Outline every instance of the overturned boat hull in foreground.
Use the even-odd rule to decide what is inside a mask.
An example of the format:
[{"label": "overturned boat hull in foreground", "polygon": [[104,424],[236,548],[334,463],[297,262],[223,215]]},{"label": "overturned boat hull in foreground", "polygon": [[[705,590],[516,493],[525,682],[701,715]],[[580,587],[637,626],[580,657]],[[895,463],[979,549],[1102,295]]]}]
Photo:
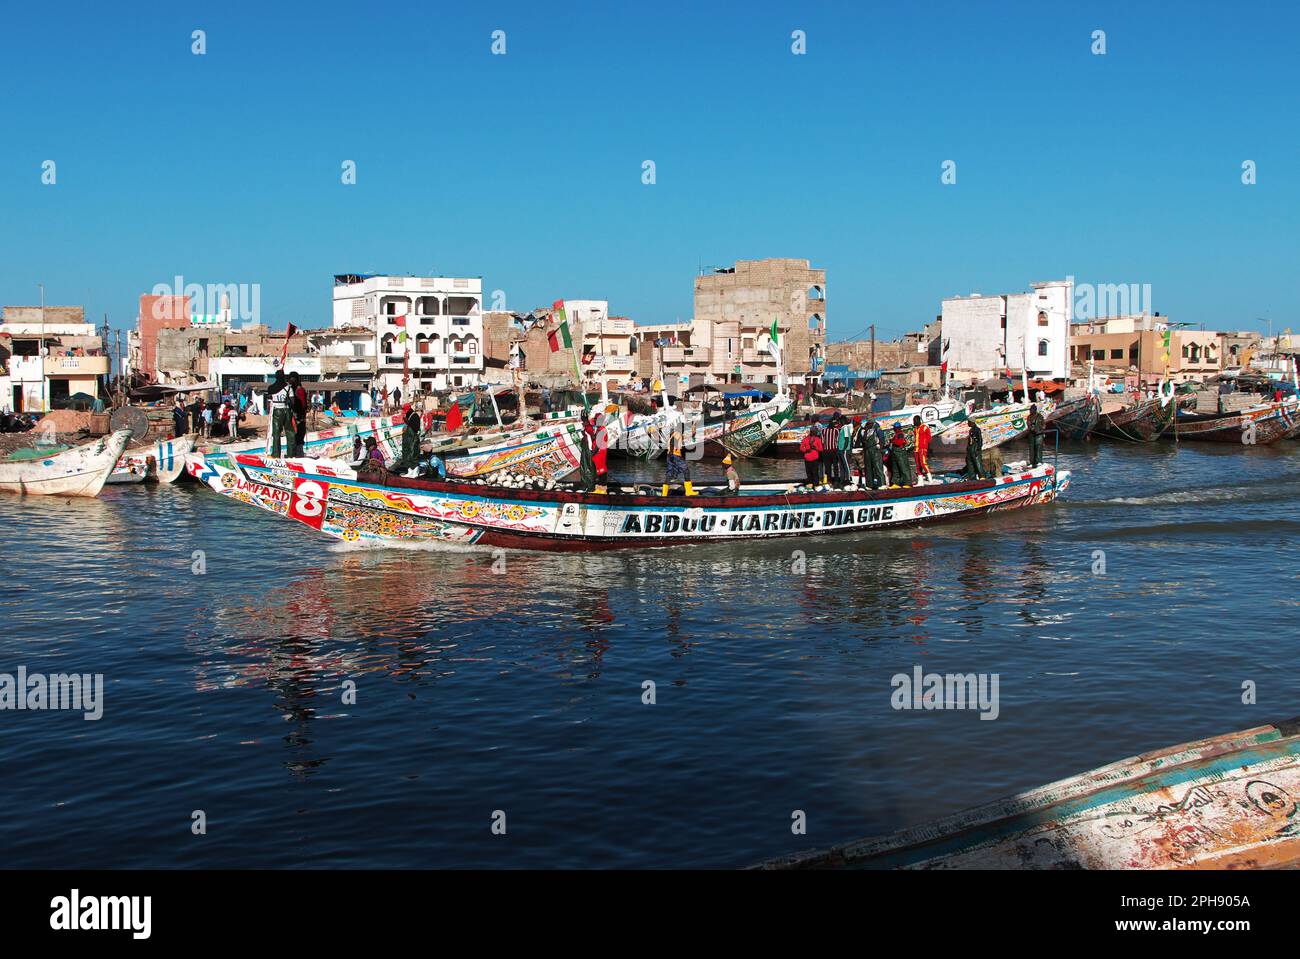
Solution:
[{"label": "overturned boat hull in foreground", "polygon": [[1213,869],[1294,867],[1300,864],[1300,817],[1296,813],[1300,791],[1300,722],[1299,718],[1146,753],[1021,794],[889,835],[765,863],[771,868],[1074,869]]}]

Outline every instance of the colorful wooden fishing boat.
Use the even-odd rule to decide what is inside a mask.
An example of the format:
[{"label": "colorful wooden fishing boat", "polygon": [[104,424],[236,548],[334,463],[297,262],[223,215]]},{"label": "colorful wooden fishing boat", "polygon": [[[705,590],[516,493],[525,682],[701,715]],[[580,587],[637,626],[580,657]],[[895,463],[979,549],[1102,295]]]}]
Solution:
[{"label": "colorful wooden fishing boat", "polygon": [[29,458],[0,461],[0,490],[25,495],[97,496],[114,468],[132,435],[131,430],[120,430],[92,442],[47,455],[38,454]]},{"label": "colorful wooden fishing boat", "polygon": [[[982,448],[986,450],[1003,445],[1024,435],[1028,431],[1029,403],[1017,403],[996,406],[986,410],[969,412],[966,419],[953,425],[935,438],[935,442],[931,449],[931,458],[958,457],[963,456],[969,434],[969,422],[976,422],[980,427],[983,439]],[[1037,405],[1045,417],[1049,416],[1055,407],[1051,400],[1045,400]]]},{"label": "colorful wooden fishing boat", "polygon": [[274,459],[252,454],[238,454],[230,464],[194,456],[189,467],[194,476],[222,495],[294,520],[342,541],[382,544],[445,542],[547,550],[586,550],[878,531],[1051,502],[1069,485],[1069,473],[1046,465],[990,480],[945,482],[910,488],[809,492],[790,482],[745,484],[737,495],[703,487],[699,496],[661,495],[649,491],[596,493],[559,485],[545,490],[505,489],[472,482],[411,479],[380,472],[360,474],[342,462]]},{"label": "colorful wooden fishing boat", "polygon": [[106,482],[110,484],[143,482],[151,479],[160,483],[171,483],[185,473],[185,456],[192,451],[197,434],[189,434],[124,452]]},{"label": "colorful wooden fishing boat", "polygon": [[1199,414],[1178,410],[1175,427],[1178,440],[1221,442],[1243,445],[1268,445],[1285,438],[1300,422],[1295,399],[1278,402],[1268,402],[1236,412],[1221,414]]},{"label": "colorful wooden fishing boat", "polygon": [[560,480],[577,471],[581,465],[583,434],[582,426],[570,420],[525,433],[499,444],[466,452],[460,455],[449,455],[443,460],[448,477],[475,478],[505,471],[520,477]]},{"label": "colorful wooden fishing boat", "polygon": [[713,418],[705,421],[698,438],[704,441],[704,455],[721,457],[729,453],[742,457],[759,456],[774,443],[782,428],[794,415],[796,405],[790,397],[778,396],[771,400],[754,405],[729,417]]},{"label": "colorful wooden fishing boat", "polygon": [[1155,441],[1172,428],[1177,407],[1172,397],[1155,397],[1115,411],[1101,413],[1093,432],[1098,435],[1113,439],[1146,443]]},{"label": "colorful wooden fishing boat", "polygon": [[675,408],[665,408],[656,413],[631,416],[622,426],[617,435],[610,440],[609,449],[649,461],[665,454],[672,429],[676,426],[682,429],[685,448],[694,449],[703,443],[702,455],[718,457],[729,453],[743,457],[756,456],[769,447],[794,414],[795,404],[788,395],[778,394],[770,399],[733,412],[729,415],[707,417],[698,412],[686,414]]},{"label": "colorful wooden fishing boat", "polygon": [[888,835],[764,863],[767,868],[1070,869],[1216,869],[1300,867],[1300,722],[1299,718],[1146,753],[1021,794]]},{"label": "colorful wooden fishing boat", "polygon": [[[390,459],[400,455],[404,423],[400,416],[384,417],[358,417],[326,429],[307,433],[304,438],[304,455],[312,458],[347,459],[352,457],[356,440],[374,437]],[[204,446],[200,451],[206,456],[231,456],[239,453],[267,451],[267,443],[265,437],[252,440]]]},{"label": "colorful wooden fishing boat", "polygon": [[1090,393],[1083,397],[1056,405],[1045,417],[1046,423],[1049,430],[1055,429],[1063,439],[1079,441],[1084,439],[1096,425],[1100,416],[1101,402],[1097,394]]}]

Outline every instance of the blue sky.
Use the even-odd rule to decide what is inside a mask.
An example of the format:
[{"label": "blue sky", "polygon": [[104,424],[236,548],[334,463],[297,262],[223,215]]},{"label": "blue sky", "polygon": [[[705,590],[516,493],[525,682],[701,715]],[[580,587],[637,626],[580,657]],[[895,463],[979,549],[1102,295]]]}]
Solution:
[{"label": "blue sky", "polygon": [[[4,94],[0,124],[0,303],[35,303],[43,280],[47,303],[76,304],[122,328],[134,324],[138,295],[181,274],[188,283],[260,283],[262,319],[274,327],[329,324],[330,274],[345,271],[479,275],[516,310],[564,297],[608,298],[612,311],[648,323],[690,317],[697,268],[764,256],[806,257],[827,270],[830,337],[852,337],[874,322],[884,337],[932,320],[945,294],[1016,291],[1039,279],[1152,284],[1154,309],[1195,325],[1300,329],[1300,132],[1294,48],[1300,20],[1294,4],[913,2],[909,3],[347,4],[323,0],[295,12],[270,3],[10,4],[0,36]],[[506,31],[507,55],[490,54],[492,30]],[[357,162],[357,185],[340,184],[342,161]],[[207,54],[190,53],[192,30],[206,30]],[[1241,185],[1242,161],[1257,162],[1257,185]],[[940,184],[942,161],[957,162],[957,184]],[[41,163],[57,162],[57,185],[41,185]],[[1107,55],[1090,54],[1094,29],[1106,31]],[[807,54],[791,54],[793,30],[806,31]],[[657,183],[641,184],[642,161],[655,161]]]}]

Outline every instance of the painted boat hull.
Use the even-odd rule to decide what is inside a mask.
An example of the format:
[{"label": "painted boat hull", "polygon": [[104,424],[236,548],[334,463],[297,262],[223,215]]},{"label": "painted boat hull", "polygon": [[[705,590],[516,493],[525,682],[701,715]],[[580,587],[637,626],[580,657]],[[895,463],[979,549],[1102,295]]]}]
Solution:
[{"label": "painted boat hull", "polygon": [[1172,427],[1177,405],[1173,400],[1167,403],[1158,398],[1153,398],[1111,414],[1101,414],[1093,430],[1094,434],[1113,439],[1147,443],[1156,441]]},{"label": "painted boat hull", "polygon": [[1203,416],[1192,414],[1179,415],[1175,424],[1175,433],[1178,440],[1214,442],[1242,445],[1269,445],[1286,437],[1298,424],[1295,402],[1285,401],[1280,403],[1269,403],[1235,413]]},{"label": "painted boat hull", "polygon": [[1070,476],[1047,465],[999,479],[901,489],[796,493],[792,483],[752,484],[740,495],[669,496],[504,489],[476,484],[361,475],[339,462],[273,459],[249,454],[237,456],[230,466],[194,458],[193,474],[216,492],[258,508],[296,520],[321,533],[348,542],[379,544],[446,542],[558,551],[668,546],[696,543],[879,531],[1050,502],[1068,487]]},{"label": "painted boat hull", "polygon": [[114,470],[106,481],[110,484],[125,483],[136,483],[152,480],[161,483],[172,483],[185,473],[185,456],[192,451],[196,437],[195,433],[161,441],[153,445],[127,451],[120,457]]},{"label": "painted boat hull", "polygon": [[43,459],[14,463],[0,463],[0,490],[23,495],[56,495],[93,497],[97,496],[116,465],[132,434],[130,430],[119,430],[111,435]]},{"label": "painted boat hull", "polygon": [[821,851],[787,857],[764,864],[768,868],[1067,869],[1204,869],[1294,867],[1300,864],[1300,722],[1299,718],[1146,753],[917,827]]},{"label": "painted boat hull", "polygon": [[1046,418],[1046,424],[1049,429],[1056,429],[1063,439],[1078,441],[1084,440],[1097,424],[1100,416],[1101,403],[1099,398],[1095,393],[1088,396],[1056,406]]},{"label": "painted boat hull", "polygon": [[[304,436],[304,455],[312,458],[335,459],[347,459],[351,457],[355,439],[359,437],[362,441],[373,436],[388,458],[392,459],[400,455],[402,433],[405,427],[400,417],[355,418],[325,430],[310,432]],[[255,440],[212,446],[200,450],[200,454],[207,457],[231,457],[237,454],[266,451],[266,441],[264,437]]]},{"label": "painted boat hull", "polygon": [[[779,396],[760,404],[756,404],[731,416],[706,419],[699,413],[687,417],[683,429],[685,447],[690,450],[701,444],[704,457],[720,457],[729,453],[743,457],[758,456],[775,441],[781,429],[793,415],[796,407],[791,398]],[[673,423],[683,420],[678,412],[662,412],[634,417],[624,426],[618,440],[610,443],[609,449],[648,461],[656,459],[665,454]]]},{"label": "painted boat hull", "polygon": [[448,456],[444,461],[448,477],[466,479],[487,476],[503,470],[516,475],[535,479],[562,480],[578,470],[581,464],[583,434],[580,426],[572,421],[526,433],[507,442],[457,456]]}]

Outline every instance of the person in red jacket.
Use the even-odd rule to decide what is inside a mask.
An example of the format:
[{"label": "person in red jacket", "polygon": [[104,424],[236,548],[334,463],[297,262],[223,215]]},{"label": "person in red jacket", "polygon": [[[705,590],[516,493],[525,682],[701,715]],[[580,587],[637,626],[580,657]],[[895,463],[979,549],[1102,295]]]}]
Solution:
[{"label": "person in red jacket", "polygon": [[801,440],[800,445],[800,451],[804,460],[808,485],[819,485],[821,478],[821,461],[823,449],[822,426],[821,422],[815,422]]},{"label": "person in red jacket", "polygon": [[922,420],[921,416],[914,416],[915,463],[917,476],[924,475],[927,480],[933,480],[928,464],[928,452],[932,439],[932,431]]},{"label": "person in red jacket", "polygon": [[595,472],[597,485],[603,487],[608,483],[607,455],[608,451],[608,435],[603,421],[604,414],[598,414],[594,417],[584,413],[582,417],[583,430],[586,442],[590,451]]}]

